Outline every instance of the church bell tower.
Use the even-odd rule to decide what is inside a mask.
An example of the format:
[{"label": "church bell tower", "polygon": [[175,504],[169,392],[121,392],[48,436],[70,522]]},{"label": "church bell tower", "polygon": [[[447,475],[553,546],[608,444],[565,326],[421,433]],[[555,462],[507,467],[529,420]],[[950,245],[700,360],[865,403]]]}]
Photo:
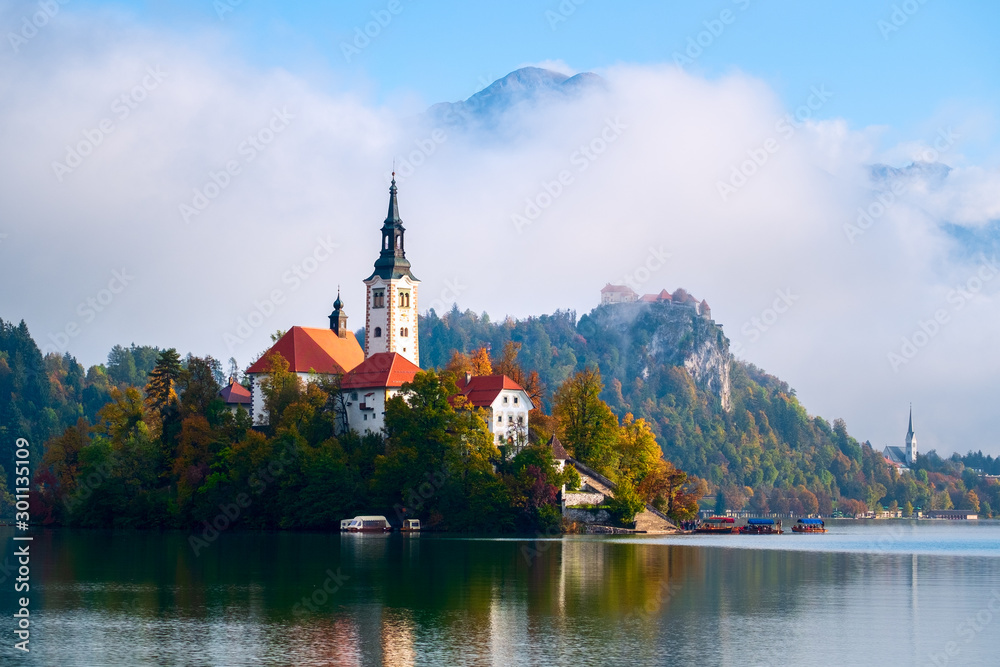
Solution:
[{"label": "church bell tower", "polygon": [[419,282],[410,271],[410,264],[405,255],[405,229],[399,216],[396,184],[393,173],[390,189],[388,213],[381,229],[381,244],[379,258],[375,261],[373,274],[364,281],[367,291],[365,338],[365,350],[366,358],[378,352],[395,352],[419,366],[417,305]]}]

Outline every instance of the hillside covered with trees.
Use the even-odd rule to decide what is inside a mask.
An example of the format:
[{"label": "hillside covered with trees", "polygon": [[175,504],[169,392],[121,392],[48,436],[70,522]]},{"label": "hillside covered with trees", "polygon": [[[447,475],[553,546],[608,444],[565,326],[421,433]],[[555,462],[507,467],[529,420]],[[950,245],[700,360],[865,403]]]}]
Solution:
[{"label": "hillside covered with trees", "polygon": [[[852,514],[882,507],[937,509],[962,507],[989,513],[1000,507],[1000,485],[975,473],[998,474],[1000,460],[978,453],[941,460],[933,451],[919,457],[914,475],[899,475],[868,442],[860,443],[849,434],[844,420],[810,416],[787,384],[747,362],[733,359],[730,369],[731,410],[724,410],[718,395],[697,384],[683,366],[672,363],[677,355],[667,355],[667,363],[637,368],[635,359],[647,359],[655,333],[642,318],[622,332],[606,325],[601,312],[616,306],[602,306],[578,319],[569,310],[522,320],[508,319],[494,324],[487,315],[453,309],[441,317],[432,311],[420,321],[421,347],[424,365],[446,365],[454,348],[466,352],[482,346],[496,351],[511,341],[521,344],[520,358],[525,368],[536,372],[549,411],[551,394],[571,375],[587,368],[599,369],[605,383],[601,395],[618,417],[631,414],[648,422],[667,459],[679,468],[707,481],[721,508],[802,513],[830,514],[836,509]],[[695,325],[691,330],[708,338],[720,337],[729,348],[720,328],[704,332],[706,324],[694,314]],[[681,337],[680,347],[694,342]]]},{"label": "hillside covered with trees", "polygon": [[[441,318],[433,311],[420,320],[423,366],[438,369],[424,374],[412,389],[423,412],[397,404],[387,411],[386,439],[335,434],[332,402],[336,386],[322,383],[300,386],[278,367],[270,381],[268,402],[277,418],[270,429],[252,428],[248,416],[230,413],[216,396],[226,375],[218,361],[145,346],[114,346],[106,363],[84,369],[70,354],[42,356],[25,324],[0,323],[0,446],[11,461],[16,437],[28,438],[36,471],[33,508],[39,521],[69,525],[186,527],[211,524],[225,507],[239,510],[228,522],[256,527],[333,528],[338,518],[373,509],[423,518],[429,525],[455,530],[550,530],[558,516],[555,495],[561,483],[574,483],[553,473],[545,443],[555,433],[578,459],[616,480],[622,488],[619,516],[625,519],[646,501],[679,518],[689,517],[706,491],[724,508],[803,513],[859,513],[875,507],[970,508],[987,515],[1000,505],[1000,486],[982,475],[1000,473],[1000,460],[979,453],[942,459],[932,452],[920,457],[914,474],[898,475],[873,448],[850,437],[843,421],[809,416],[787,384],[740,360],[731,363],[731,407],[724,410],[718,395],[695,382],[684,366],[668,363],[637,369],[629,363],[656,332],[609,330],[593,313],[578,320],[569,312],[492,324],[488,317],[455,309]],[[508,374],[526,388],[538,407],[531,415],[531,445],[515,456],[498,457],[480,415],[453,401],[454,379],[462,372]],[[10,469],[0,474],[0,505],[9,513]],[[701,332],[727,344],[721,330]]]}]

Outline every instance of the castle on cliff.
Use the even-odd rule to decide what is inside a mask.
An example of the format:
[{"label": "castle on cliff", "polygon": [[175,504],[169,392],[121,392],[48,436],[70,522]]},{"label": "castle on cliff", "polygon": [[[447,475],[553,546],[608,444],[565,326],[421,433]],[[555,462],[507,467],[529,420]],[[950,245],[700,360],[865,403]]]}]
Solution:
[{"label": "castle on cliff", "polygon": [[705,300],[699,301],[684,289],[680,287],[671,294],[664,289],[656,294],[647,294],[640,296],[630,287],[626,285],[613,285],[609,283],[601,290],[601,305],[641,302],[664,303],[677,306],[693,308],[697,314],[711,320],[711,309]]}]

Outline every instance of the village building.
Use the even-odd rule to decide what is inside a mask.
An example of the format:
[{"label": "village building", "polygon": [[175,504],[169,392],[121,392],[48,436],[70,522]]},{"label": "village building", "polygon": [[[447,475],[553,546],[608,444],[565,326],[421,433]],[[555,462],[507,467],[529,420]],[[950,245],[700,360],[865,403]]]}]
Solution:
[{"label": "village building", "polygon": [[527,442],[529,412],[534,406],[526,391],[510,378],[504,375],[473,376],[467,374],[456,382],[459,389],[473,407],[485,409],[487,416],[487,421],[497,446],[510,443],[516,446],[524,446]]},{"label": "village building", "polygon": [[366,360],[344,375],[341,382],[341,390],[345,409],[339,425],[341,430],[352,429],[362,435],[370,433],[380,434],[384,427],[385,408],[388,400],[400,392],[402,385],[413,381],[420,368],[408,359],[396,352],[380,352],[369,356]]},{"label": "village building", "polygon": [[231,377],[228,385],[224,387],[218,392],[218,396],[222,399],[227,409],[236,414],[240,408],[244,409],[247,413],[251,413],[251,407],[252,399],[250,390],[246,389],[242,384],[237,383],[235,377]]},{"label": "village building", "polygon": [[910,408],[908,432],[905,439],[905,447],[891,446],[886,446],[883,451],[883,457],[887,462],[901,472],[909,471],[916,462],[917,456],[917,440],[912,425],[912,405]]}]

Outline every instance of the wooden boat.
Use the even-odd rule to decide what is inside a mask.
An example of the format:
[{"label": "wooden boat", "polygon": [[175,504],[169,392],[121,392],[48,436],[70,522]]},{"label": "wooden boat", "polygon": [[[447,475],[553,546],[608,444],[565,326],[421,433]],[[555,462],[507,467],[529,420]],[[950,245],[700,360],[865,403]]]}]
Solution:
[{"label": "wooden boat", "polygon": [[821,519],[804,518],[800,518],[796,524],[792,527],[792,531],[796,533],[826,533],[825,524]]},{"label": "wooden boat", "polygon": [[745,526],[741,527],[740,532],[742,534],[762,535],[783,534],[783,532],[780,520],[776,521],[771,518],[750,518]]},{"label": "wooden boat", "polygon": [[343,521],[341,523],[341,530],[348,532],[390,532],[392,528],[388,521],[384,516],[378,515],[359,515],[346,522],[346,527]]},{"label": "wooden boat", "polygon": [[417,532],[421,530],[420,519],[405,519],[401,528],[401,531],[406,532]]},{"label": "wooden boat", "polygon": [[728,517],[718,517],[716,516],[707,518],[695,529],[694,533],[711,534],[735,534],[740,532],[740,528],[735,525],[735,519]]}]

